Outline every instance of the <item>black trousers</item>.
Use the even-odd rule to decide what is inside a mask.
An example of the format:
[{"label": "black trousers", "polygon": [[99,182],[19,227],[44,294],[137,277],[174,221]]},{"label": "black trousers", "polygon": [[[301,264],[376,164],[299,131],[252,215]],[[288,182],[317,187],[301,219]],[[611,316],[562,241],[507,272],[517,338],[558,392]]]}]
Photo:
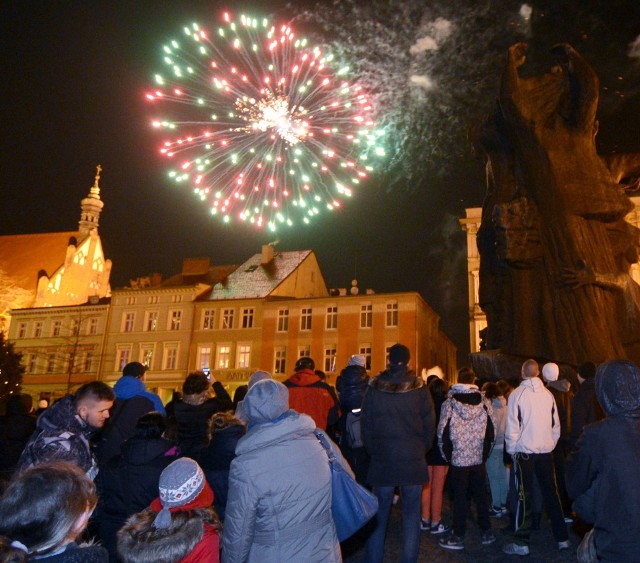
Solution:
[{"label": "black trousers", "polygon": [[466,531],[466,521],[470,498],[474,498],[476,506],[478,523],[482,532],[491,529],[489,514],[489,505],[486,485],[487,479],[485,463],[479,465],[464,467],[450,466],[449,477],[453,495],[453,535],[463,537]]}]

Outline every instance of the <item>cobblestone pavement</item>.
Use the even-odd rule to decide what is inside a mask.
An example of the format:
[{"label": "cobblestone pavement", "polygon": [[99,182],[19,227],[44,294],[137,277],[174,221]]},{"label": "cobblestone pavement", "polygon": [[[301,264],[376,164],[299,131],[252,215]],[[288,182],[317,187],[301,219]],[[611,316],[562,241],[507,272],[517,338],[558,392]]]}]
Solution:
[{"label": "cobblestone pavement", "polygon": [[[509,542],[509,536],[500,530],[507,526],[508,518],[491,519],[493,529],[499,539],[493,545],[483,546],[480,541],[480,531],[475,521],[469,518],[465,540],[465,550],[452,552],[439,547],[437,537],[427,532],[422,532],[418,562],[450,563],[473,562],[481,563],[514,562],[522,559],[527,563],[554,563],[576,561],[576,549],[581,539],[569,528],[570,549],[559,551],[552,535],[548,521],[543,517],[540,530],[531,533],[530,555],[526,557],[503,554],[502,545]],[[384,563],[394,563],[400,561],[402,550],[402,539],[400,509],[399,504],[392,508],[386,539]],[[364,538],[357,536],[342,544],[344,563],[364,563]],[[451,514],[446,505],[442,519],[447,523],[451,523]]]}]

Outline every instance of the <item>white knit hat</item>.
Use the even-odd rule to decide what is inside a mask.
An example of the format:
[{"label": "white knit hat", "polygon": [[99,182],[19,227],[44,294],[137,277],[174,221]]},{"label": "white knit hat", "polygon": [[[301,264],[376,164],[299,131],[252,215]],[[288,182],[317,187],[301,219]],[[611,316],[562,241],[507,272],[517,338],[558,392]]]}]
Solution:
[{"label": "white knit hat", "polygon": [[348,362],[349,367],[350,366],[354,366],[353,365],[361,367],[366,367],[366,360],[364,355],[362,354],[357,354],[351,356]]},{"label": "white knit hat", "polygon": [[557,381],[559,374],[559,368],[557,364],[553,363],[548,363],[543,366],[542,370],[542,374],[545,381]]}]

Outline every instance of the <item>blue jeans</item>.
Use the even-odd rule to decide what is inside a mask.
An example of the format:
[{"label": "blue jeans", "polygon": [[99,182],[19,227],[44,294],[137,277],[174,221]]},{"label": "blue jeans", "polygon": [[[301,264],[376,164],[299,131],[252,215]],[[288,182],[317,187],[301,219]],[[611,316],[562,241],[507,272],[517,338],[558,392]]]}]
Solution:
[{"label": "blue jeans", "polygon": [[[401,563],[417,563],[420,539],[420,504],[422,485],[399,485],[401,500],[403,539],[403,550]],[[366,544],[365,557],[365,563],[382,563],[383,559],[386,530],[394,493],[394,486],[373,486],[373,492],[379,500],[379,509],[374,521],[375,526]]]},{"label": "blue jeans", "polygon": [[507,479],[507,472],[503,460],[503,456],[504,452],[503,448],[494,447],[492,452],[486,463],[486,467],[489,479],[492,497],[493,506],[497,508],[506,505],[507,501],[508,484]]}]

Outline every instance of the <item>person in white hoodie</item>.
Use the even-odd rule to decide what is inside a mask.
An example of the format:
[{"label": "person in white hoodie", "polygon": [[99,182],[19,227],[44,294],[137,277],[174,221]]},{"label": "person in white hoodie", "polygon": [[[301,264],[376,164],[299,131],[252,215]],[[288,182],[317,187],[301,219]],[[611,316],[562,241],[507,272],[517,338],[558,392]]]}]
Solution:
[{"label": "person in white hoodie", "polygon": [[523,490],[524,495],[520,494],[516,514],[514,519],[515,527],[514,542],[503,545],[503,552],[516,555],[528,555],[531,524],[531,499],[534,476],[538,481],[543,497],[544,504],[551,521],[552,532],[559,549],[566,549],[570,547],[566,525],[557,489],[553,457],[552,453],[560,436],[561,430],[557,407],[553,396],[544,386],[539,377],[539,366],[535,360],[529,359],[523,363],[521,371],[522,383],[509,395],[505,436],[505,445],[507,452],[513,459],[512,469],[521,480],[518,484]]}]

